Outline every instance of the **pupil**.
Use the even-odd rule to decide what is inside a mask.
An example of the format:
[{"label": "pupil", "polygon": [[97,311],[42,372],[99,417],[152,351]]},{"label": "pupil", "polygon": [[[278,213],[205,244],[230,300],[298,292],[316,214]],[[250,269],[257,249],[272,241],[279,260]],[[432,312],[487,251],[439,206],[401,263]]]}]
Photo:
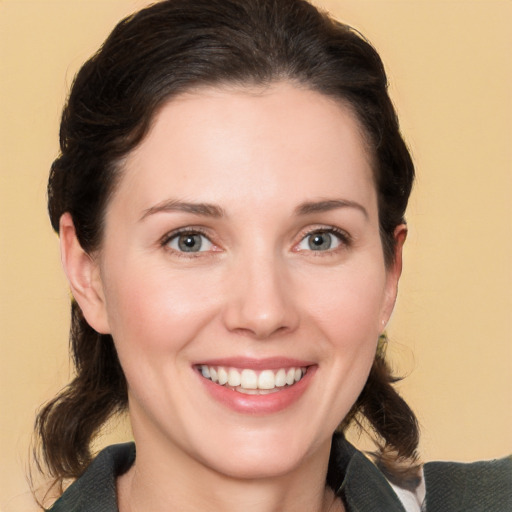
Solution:
[{"label": "pupil", "polygon": [[331,244],[331,236],[327,233],[320,233],[310,236],[309,245],[312,250],[326,250],[330,248]]},{"label": "pupil", "polygon": [[179,240],[179,246],[181,251],[188,252],[198,252],[201,247],[201,239],[199,235],[182,235]]}]

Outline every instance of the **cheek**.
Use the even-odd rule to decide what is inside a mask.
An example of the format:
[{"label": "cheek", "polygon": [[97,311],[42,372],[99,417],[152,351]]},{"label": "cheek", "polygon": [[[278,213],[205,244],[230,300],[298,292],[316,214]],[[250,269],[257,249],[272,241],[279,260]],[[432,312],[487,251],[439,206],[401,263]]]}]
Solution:
[{"label": "cheek", "polygon": [[339,403],[341,416],[347,412],[363,387],[373,362],[379,335],[381,331],[381,316],[386,294],[386,274],[384,265],[364,265],[364,271],[355,268],[324,280],[318,280],[317,292],[310,297],[311,301],[308,309],[311,323],[321,330],[324,349],[329,358],[332,380],[332,403]]},{"label": "cheek", "polygon": [[142,265],[132,265],[132,271],[119,267],[110,273],[110,279],[106,279],[106,290],[107,310],[112,334],[119,352],[124,353],[128,351],[143,353],[146,358],[154,356],[158,358],[160,352],[183,348],[212,316],[216,306],[213,300],[216,296],[214,283],[204,279],[197,279],[189,273],[162,272],[157,269]]},{"label": "cheek", "polygon": [[[156,272],[146,266],[144,272],[136,273],[121,269],[117,272],[111,274],[111,286],[107,288],[108,312],[112,334],[120,362],[128,383],[130,402],[130,410],[134,407],[145,411],[145,416],[157,418],[156,410],[168,410],[168,403],[179,403],[180,397],[175,394],[181,389],[176,382],[187,378],[190,368],[190,361],[186,358],[203,328],[214,315],[215,306],[210,298],[216,296],[207,290],[211,289],[204,280],[184,279],[169,273]],[[119,275],[126,276],[131,275],[130,279],[119,279]]]},{"label": "cheek", "polygon": [[309,305],[307,309],[318,325],[323,326],[330,334],[331,338],[343,344],[358,345],[369,337],[376,340],[380,332],[381,324],[381,315],[385,304],[386,290],[386,274],[384,268],[374,264],[363,266],[359,268],[349,268],[333,272],[329,275],[322,278],[318,276],[314,287],[309,288],[315,291],[309,293]]}]

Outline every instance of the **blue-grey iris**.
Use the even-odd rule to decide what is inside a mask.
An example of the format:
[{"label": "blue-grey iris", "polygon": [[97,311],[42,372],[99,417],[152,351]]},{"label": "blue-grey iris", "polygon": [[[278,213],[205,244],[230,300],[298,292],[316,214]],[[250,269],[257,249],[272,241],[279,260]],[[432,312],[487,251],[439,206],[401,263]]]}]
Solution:
[{"label": "blue-grey iris", "polygon": [[329,250],[332,244],[332,234],[325,232],[319,232],[309,236],[308,244],[310,249],[316,251]]},{"label": "blue-grey iris", "polygon": [[184,252],[197,252],[201,249],[202,243],[202,239],[201,235],[197,234],[184,234],[179,236],[178,243],[179,249]]}]

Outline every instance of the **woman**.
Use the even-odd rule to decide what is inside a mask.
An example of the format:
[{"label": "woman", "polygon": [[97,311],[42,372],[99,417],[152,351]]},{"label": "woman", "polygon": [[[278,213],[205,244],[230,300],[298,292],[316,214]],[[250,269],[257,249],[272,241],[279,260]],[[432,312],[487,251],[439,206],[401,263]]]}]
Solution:
[{"label": "woman", "polygon": [[[61,155],[53,164],[48,188],[51,223],[60,236],[63,263],[73,294],[71,339],[77,376],[67,389],[44,408],[37,419],[43,459],[53,477],[77,479],[50,510],[281,510],[417,510],[426,501],[429,511],[461,505],[457,484],[447,495],[442,482],[474,479],[481,487],[482,510],[498,510],[507,498],[494,492],[508,461],[474,469],[425,465],[425,483],[415,460],[419,433],[413,413],[393,390],[380,339],[393,308],[401,269],[401,250],[407,234],[404,215],[414,175],[412,161],[399,132],[395,113],[386,91],[386,77],[379,56],[359,34],[321,14],[307,2],[289,0],[183,1],[163,1],[121,22],[95,56],[83,66],[74,83],[61,125]],[[90,444],[110,415],[128,408],[137,452],[133,444],[108,448],[91,462]],[[338,435],[359,415],[365,417],[379,437],[378,469]]]}]

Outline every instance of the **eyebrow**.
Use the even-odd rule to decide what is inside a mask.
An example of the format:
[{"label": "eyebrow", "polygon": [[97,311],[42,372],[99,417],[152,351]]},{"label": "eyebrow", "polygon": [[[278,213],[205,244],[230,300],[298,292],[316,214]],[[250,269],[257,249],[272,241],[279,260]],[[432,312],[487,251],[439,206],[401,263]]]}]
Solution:
[{"label": "eyebrow", "polygon": [[[220,218],[225,216],[224,210],[219,206],[207,203],[184,202],[176,199],[169,199],[145,210],[140,220],[143,220],[151,215],[164,212],[183,212],[206,217]],[[354,201],[338,199],[328,199],[324,200],[303,202],[295,208],[295,214],[302,216],[317,213],[325,212],[341,208],[354,208],[361,211],[367,220],[369,216],[367,210],[360,204]]]},{"label": "eyebrow", "polygon": [[366,219],[370,217],[365,207],[358,203],[353,201],[340,199],[327,199],[317,201],[305,202],[299,205],[295,210],[297,215],[305,215],[330,211],[335,209],[344,208],[354,208],[362,212]]},{"label": "eyebrow", "polygon": [[200,216],[219,218],[225,215],[224,210],[219,206],[207,203],[184,202],[176,199],[168,199],[160,203],[145,210],[140,220],[143,220],[149,216],[159,213],[166,212],[182,212],[189,213]]}]

